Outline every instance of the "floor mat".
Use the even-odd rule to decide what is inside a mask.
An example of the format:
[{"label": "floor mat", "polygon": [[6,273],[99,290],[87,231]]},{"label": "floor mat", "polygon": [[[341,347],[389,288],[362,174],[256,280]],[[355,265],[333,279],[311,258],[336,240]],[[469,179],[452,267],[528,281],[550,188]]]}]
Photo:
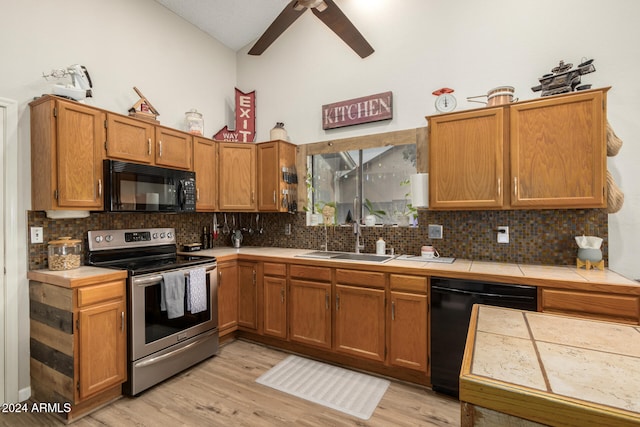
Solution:
[{"label": "floor mat", "polygon": [[389,385],[389,381],[361,373],[292,355],[290,355],[258,378],[256,382],[281,391],[366,420],[370,418]]}]

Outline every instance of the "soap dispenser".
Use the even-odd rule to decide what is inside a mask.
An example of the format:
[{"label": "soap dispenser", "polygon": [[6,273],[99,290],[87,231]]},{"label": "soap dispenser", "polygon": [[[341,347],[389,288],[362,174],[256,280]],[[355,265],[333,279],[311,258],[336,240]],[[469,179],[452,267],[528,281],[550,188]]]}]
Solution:
[{"label": "soap dispenser", "polygon": [[385,255],[386,249],[386,244],[382,237],[379,237],[378,241],[376,243],[376,254],[379,255]]}]

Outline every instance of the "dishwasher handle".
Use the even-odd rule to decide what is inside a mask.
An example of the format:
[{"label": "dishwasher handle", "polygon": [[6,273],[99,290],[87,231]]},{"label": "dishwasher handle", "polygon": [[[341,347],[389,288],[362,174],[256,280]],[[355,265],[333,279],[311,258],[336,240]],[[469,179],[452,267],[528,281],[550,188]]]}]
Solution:
[{"label": "dishwasher handle", "polygon": [[502,294],[488,293],[469,291],[452,288],[448,288],[437,286],[431,286],[432,291],[434,290],[439,291],[442,293],[452,293],[470,295],[475,295],[496,298],[504,298],[517,299],[530,300],[535,298],[532,296],[527,296],[507,294]]}]

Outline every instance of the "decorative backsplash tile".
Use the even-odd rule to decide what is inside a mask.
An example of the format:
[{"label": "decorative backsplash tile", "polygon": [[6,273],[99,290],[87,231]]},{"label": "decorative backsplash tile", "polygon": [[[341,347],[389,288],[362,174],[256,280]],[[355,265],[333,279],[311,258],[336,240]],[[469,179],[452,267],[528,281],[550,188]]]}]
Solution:
[{"label": "decorative backsplash tile", "polygon": [[[375,253],[375,242],[382,236],[388,248],[394,247],[396,254],[419,254],[422,245],[434,245],[442,256],[499,262],[558,265],[575,265],[577,249],[575,235],[593,235],[603,238],[602,250],[605,262],[608,266],[608,215],[605,209],[568,209],[562,210],[458,211],[419,211],[419,227],[362,227],[362,240],[366,246],[363,252]],[[154,227],[175,227],[179,246],[187,243],[200,242],[204,225],[211,229],[213,221],[213,213],[166,214],[124,213],[93,213],[85,219],[48,219],[41,211],[28,211],[28,226],[43,226],[44,244],[29,244],[29,269],[47,268],[47,241],[66,236],[83,239],[85,254],[87,246],[87,231],[94,230]],[[243,232],[243,246],[287,247],[319,250],[327,242],[328,250],[351,251],[355,250],[355,239],[352,227],[346,226],[327,227],[321,226],[307,227],[305,213],[292,214],[282,213],[259,213],[260,223],[258,228],[255,213],[228,214],[227,221],[232,229],[233,217],[241,228],[263,229],[263,234]],[[439,224],[443,226],[443,239],[428,239],[427,224]],[[509,226],[510,244],[497,244],[497,226]],[[213,240],[213,246],[231,246],[231,237],[220,232],[219,240]],[[218,213],[218,223],[222,226],[225,215]],[[285,235],[286,224],[291,224],[291,234]]]}]

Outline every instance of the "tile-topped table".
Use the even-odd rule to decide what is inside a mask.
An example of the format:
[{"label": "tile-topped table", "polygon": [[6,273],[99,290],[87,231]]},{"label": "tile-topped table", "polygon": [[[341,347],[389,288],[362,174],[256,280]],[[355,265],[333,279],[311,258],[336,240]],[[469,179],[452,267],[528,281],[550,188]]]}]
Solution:
[{"label": "tile-topped table", "polygon": [[472,314],[460,379],[460,396],[463,426],[486,425],[487,421],[502,423],[511,417],[520,418],[523,425],[535,424],[589,426],[595,425],[618,426],[640,425],[640,326],[629,325],[480,305],[475,305]]}]

